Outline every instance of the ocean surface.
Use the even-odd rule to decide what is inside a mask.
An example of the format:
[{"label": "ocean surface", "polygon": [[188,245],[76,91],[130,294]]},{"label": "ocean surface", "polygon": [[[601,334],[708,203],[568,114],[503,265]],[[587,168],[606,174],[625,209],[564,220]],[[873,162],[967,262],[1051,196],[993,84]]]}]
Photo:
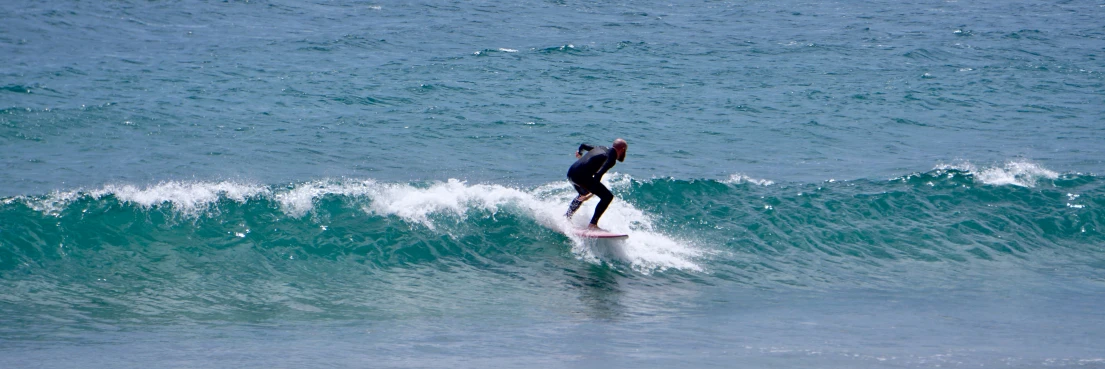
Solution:
[{"label": "ocean surface", "polygon": [[[0,368],[992,368],[1105,368],[1105,4],[1100,1],[520,1],[7,1],[0,2]],[[593,199],[570,221],[562,216],[575,192],[563,178],[579,143],[606,145],[619,136],[629,141],[628,156],[603,179],[617,197],[599,225],[631,236],[624,240],[587,240],[572,234],[592,216]]]}]

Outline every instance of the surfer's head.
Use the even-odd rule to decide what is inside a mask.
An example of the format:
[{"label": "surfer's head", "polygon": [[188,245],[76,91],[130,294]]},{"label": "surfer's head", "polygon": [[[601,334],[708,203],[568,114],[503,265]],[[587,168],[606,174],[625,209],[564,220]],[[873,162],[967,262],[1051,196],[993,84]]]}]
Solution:
[{"label": "surfer's head", "polygon": [[623,138],[618,138],[613,141],[613,148],[617,151],[618,155],[617,161],[624,162],[625,157],[627,149],[627,143]]}]

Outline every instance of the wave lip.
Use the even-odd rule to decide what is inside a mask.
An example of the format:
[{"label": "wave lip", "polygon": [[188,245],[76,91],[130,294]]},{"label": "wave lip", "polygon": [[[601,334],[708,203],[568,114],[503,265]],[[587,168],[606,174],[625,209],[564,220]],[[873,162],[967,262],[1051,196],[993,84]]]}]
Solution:
[{"label": "wave lip", "polygon": [[354,180],[342,181],[318,180],[294,185],[283,191],[273,191],[272,196],[280,205],[283,212],[292,217],[302,217],[314,209],[318,200],[326,195],[356,196],[366,196],[372,193],[378,186],[377,182],[373,180]]},{"label": "wave lip", "polygon": [[988,167],[980,168],[969,162],[965,161],[957,164],[939,164],[933,170],[940,171],[952,170],[964,172],[973,177],[975,181],[984,184],[998,186],[1011,185],[1030,188],[1035,187],[1040,179],[1046,179],[1053,180],[1058,178],[1059,174],[1038,164],[1027,161],[1009,161],[998,167]]},{"label": "wave lip", "polygon": [[125,203],[133,203],[148,208],[167,203],[172,204],[173,208],[188,216],[196,216],[201,212],[207,209],[221,199],[228,199],[240,203],[244,203],[250,198],[268,195],[271,190],[262,186],[241,184],[232,182],[189,182],[167,181],[153,186],[141,188],[133,185],[109,185],[99,190],[89,193],[93,198],[99,199],[110,195]]}]

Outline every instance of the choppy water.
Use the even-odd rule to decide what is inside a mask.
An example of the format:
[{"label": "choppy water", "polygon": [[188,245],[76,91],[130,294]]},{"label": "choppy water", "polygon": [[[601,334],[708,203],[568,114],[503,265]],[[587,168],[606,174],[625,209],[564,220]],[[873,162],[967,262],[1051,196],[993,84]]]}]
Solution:
[{"label": "choppy water", "polygon": [[[567,2],[49,2],[13,2],[0,5],[0,367],[821,367],[1105,367],[1105,241],[1105,164],[1104,6],[1088,2],[638,2],[606,4]],[[591,202],[570,222],[561,217],[574,192],[562,178],[580,141],[603,145],[616,136],[630,141],[629,155],[606,180],[618,197],[600,224],[631,235],[625,241],[587,241],[569,235],[590,216]]]}]

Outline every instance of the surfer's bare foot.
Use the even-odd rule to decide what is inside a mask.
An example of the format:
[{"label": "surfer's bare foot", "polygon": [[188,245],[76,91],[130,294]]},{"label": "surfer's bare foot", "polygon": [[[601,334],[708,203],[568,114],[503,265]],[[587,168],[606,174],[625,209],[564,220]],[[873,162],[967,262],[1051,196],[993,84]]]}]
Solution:
[{"label": "surfer's bare foot", "polygon": [[588,227],[589,230],[603,230],[596,225],[598,224],[589,224]]}]

